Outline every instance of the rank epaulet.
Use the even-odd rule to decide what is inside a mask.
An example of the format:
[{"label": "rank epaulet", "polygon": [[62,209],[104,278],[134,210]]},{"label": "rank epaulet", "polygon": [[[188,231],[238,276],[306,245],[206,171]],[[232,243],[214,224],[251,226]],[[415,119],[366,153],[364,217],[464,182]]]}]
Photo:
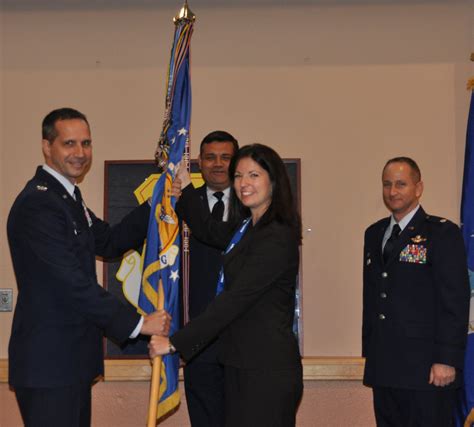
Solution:
[{"label": "rank epaulet", "polygon": [[439,217],[438,216],[426,215],[426,219],[431,222],[436,223],[444,223],[449,222],[449,220],[445,218]]},{"label": "rank epaulet", "polygon": [[43,192],[48,190],[48,187],[45,185],[37,185],[36,188],[39,191],[43,191]]}]

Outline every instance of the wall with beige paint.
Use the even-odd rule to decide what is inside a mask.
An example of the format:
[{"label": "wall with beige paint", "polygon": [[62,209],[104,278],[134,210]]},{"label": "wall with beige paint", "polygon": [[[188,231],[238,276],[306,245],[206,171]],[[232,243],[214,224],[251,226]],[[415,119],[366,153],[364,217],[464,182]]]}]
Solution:
[{"label": "wall with beige paint", "polygon": [[[3,156],[4,150],[4,108],[4,63],[3,59],[4,47],[3,39],[4,31],[4,13],[0,8],[0,231],[0,276],[2,280],[0,287],[13,287],[10,280],[4,281],[3,278],[7,276],[6,270],[7,270],[9,263],[7,252],[7,248],[4,242],[5,238],[5,218],[4,214],[5,210],[4,191],[3,193],[4,181]],[[6,345],[9,335],[11,316],[8,314],[2,315],[0,312],[0,358],[4,358]]]},{"label": "wall with beige paint", "polygon": [[[363,228],[386,213],[380,197],[380,170],[385,159],[403,153],[419,160],[426,183],[424,203],[427,210],[457,220],[467,99],[464,85],[468,76],[472,14],[467,1],[408,3],[376,6],[361,2],[351,6],[329,6],[194,8],[198,17],[193,42],[193,156],[203,135],[211,129],[224,128],[235,134],[242,143],[257,141],[274,146],[283,156],[302,158],[302,201],[305,232],[303,249],[304,355],[359,355],[361,251]],[[14,198],[41,159],[39,144],[39,124],[46,111],[68,104],[86,112],[92,123],[95,155],[94,166],[82,184],[90,208],[102,213],[103,160],[151,158],[162,121],[165,70],[172,30],[170,18],[176,11],[157,7],[150,9],[3,11],[3,100],[2,222]],[[2,258],[3,287],[15,286],[8,256]],[[5,357],[6,334],[2,335],[0,357]],[[2,313],[1,322],[8,328],[11,315]],[[5,240],[1,240],[2,253],[8,254]]]},{"label": "wall with beige paint", "polygon": [[[362,234],[366,225],[387,214],[380,198],[380,169],[387,158],[404,153],[419,160],[425,183],[424,207],[430,212],[458,220],[468,95],[464,85],[473,70],[467,59],[473,47],[473,13],[471,0],[403,2],[338,1],[295,2],[294,6],[264,4],[212,7],[195,0],[190,5],[198,17],[192,44],[193,109],[192,132],[194,157],[200,140],[208,131],[221,127],[235,134],[242,144],[256,141],[272,145],[282,156],[302,158],[302,183],[303,221],[305,230],[303,250],[303,277],[304,355],[309,356],[359,356],[360,348]],[[166,69],[172,32],[171,18],[177,10],[157,4],[153,6],[98,9],[91,7],[12,10],[6,6],[1,12],[0,55],[0,226],[4,234],[6,217],[14,198],[40,162],[40,121],[50,109],[68,105],[84,111],[91,120],[94,141],[94,166],[81,185],[89,207],[102,214],[104,160],[150,158],[161,127]],[[0,287],[16,287],[5,239],[0,239]],[[0,359],[6,357],[11,314],[0,312]]]}]

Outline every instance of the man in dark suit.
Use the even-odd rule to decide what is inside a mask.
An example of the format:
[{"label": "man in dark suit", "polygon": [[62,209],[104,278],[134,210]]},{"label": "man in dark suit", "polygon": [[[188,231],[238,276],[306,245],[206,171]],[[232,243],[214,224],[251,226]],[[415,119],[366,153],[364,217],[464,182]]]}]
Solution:
[{"label": "man in dark suit", "polygon": [[364,383],[373,388],[374,407],[377,425],[391,427],[446,427],[451,425],[455,391],[461,384],[468,319],[470,293],[463,239],[457,226],[448,220],[427,214],[418,203],[423,191],[420,169],[411,158],[399,157],[388,161],[383,170],[382,178],[384,203],[393,215],[374,224],[366,230],[364,248],[363,335],[363,355],[366,359]]},{"label": "man in dark suit", "polygon": [[139,316],[133,307],[123,305],[97,283],[95,256],[116,257],[130,249],[140,246],[145,238],[150,210],[147,203],[137,208],[113,228],[100,220],[86,207],[76,183],[88,171],[92,157],[92,143],[89,124],[85,116],[77,110],[64,108],[50,112],[42,122],[42,148],[46,163],[37,169],[35,176],[28,182],[15,201],[9,214],[7,228],[10,249],[18,286],[18,295],[9,347],[9,383],[14,388],[24,422],[27,427],[83,427],[91,425],[91,387],[96,378],[104,373],[102,346],[103,333],[119,341],[139,334],[168,334],[170,317],[163,311],[144,317]]},{"label": "man in dark suit", "polygon": [[[184,369],[185,390],[189,415],[193,427],[219,427],[224,425],[224,374],[223,367],[217,360],[217,341],[192,361],[187,364]],[[230,181],[228,174],[228,169],[231,158],[238,149],[238,141],[230,134],[223,131],[214,131],[207,135],[202,141],[200,146],[199,165],[205,185],[196,190],[209,208],[215,219],[227,221],[229,212]],[[215,297],[219,271],[222,265],[221,250],[214,248],[203,243],[191,235],[190,240],[189,312],[190,320],[201,314]],[[177,208],[179,214],[179,204]]]}]

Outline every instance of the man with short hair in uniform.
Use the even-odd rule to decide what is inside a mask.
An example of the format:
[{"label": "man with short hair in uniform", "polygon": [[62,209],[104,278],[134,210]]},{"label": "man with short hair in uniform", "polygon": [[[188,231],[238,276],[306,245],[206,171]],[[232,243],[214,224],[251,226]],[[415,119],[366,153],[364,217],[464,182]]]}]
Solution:
[{"label": "man with short hair in uniform", "polygon": [[457,226],[448,220],[427,214],[419,204],[423,189],[420,170],[415,161],[407,157],[398,157],[387,161],[382,174],[383,200],[392,215],[370,226],[365,232],[363,278],[363,318],[362,339],[363,355],[366,359],[364,378],[364,384],[372,387],[377,427],[446,427],[451,425],[456,390],[461,384],[468,322],[470,294],[465,251],[462,236]]},{"label": "man with short hair in uniform", "polygon": [[168,334],[170,318],[163,310],[141,317],[133,306],[122,303],[98,284],[95,257],[115,258],[132,248],[141,246],[146,236],[150,208],[147,203],[136,208],[118,224],[112,227],[98,218],[86,207],[77,183],[88,172],[92,159],[92,141],[89,123],[85,115],[71,108],[62,108],[50,112],[44,119],[42,125],[42,149],[45,161],[15,200],[9,214],[7,228],[9,244],[18,287],[18,294],[9,346],[9,384],[14,388],[25,427],[89,427],[91,422],[91,386],[104,373],[103,352],[103,333],[121,342],[139,335]]}]

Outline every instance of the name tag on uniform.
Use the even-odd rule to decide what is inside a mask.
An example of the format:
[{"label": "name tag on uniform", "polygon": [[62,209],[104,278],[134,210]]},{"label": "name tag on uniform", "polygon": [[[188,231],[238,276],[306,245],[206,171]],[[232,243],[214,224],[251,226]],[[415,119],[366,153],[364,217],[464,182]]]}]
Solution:
[{"label": "name tag on uniform", "polygon": [[409,244],[400,252],[399,261],[402,262],[421,264],[426,264],[427,260],[427,249],[424,245],[414,244]]}]

